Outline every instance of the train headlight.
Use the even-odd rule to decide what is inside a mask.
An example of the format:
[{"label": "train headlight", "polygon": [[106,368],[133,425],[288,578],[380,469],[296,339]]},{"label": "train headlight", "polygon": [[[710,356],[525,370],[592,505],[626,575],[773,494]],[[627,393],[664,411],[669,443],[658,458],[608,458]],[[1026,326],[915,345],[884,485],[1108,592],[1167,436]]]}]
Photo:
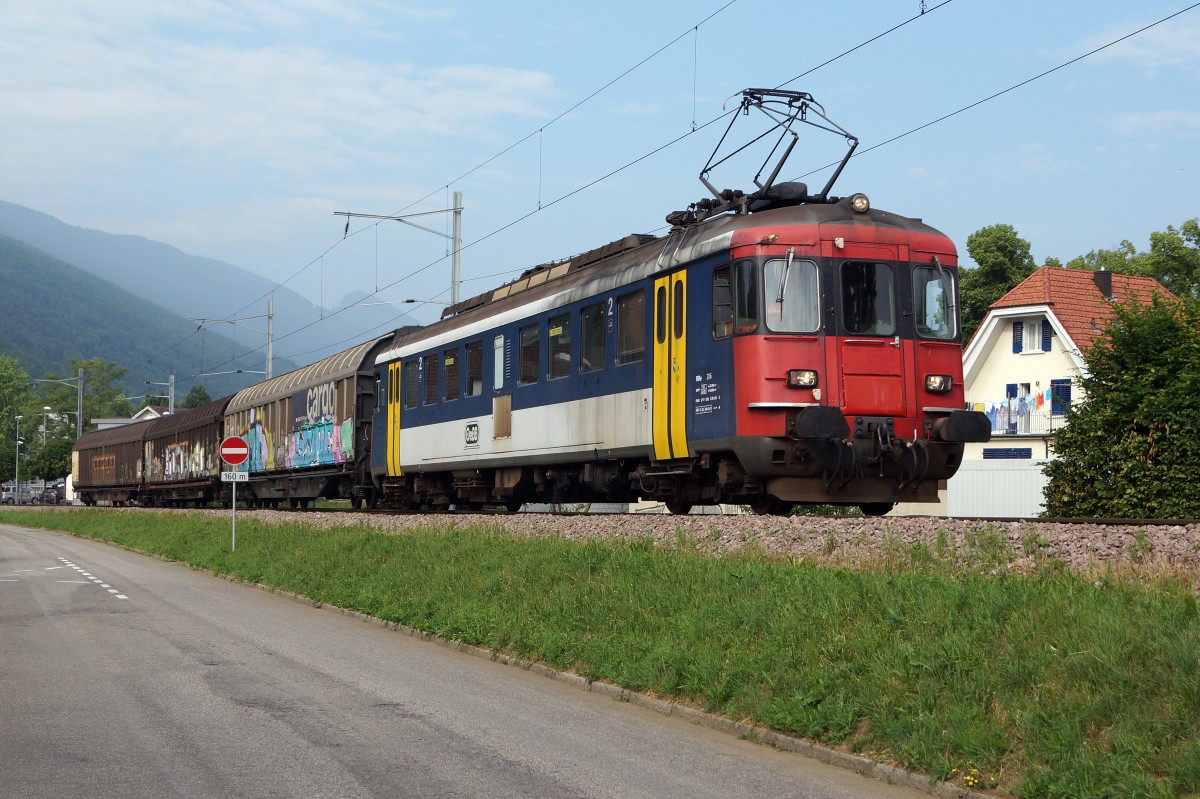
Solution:
[{"label": "train headlight", "polygon": [[852,210],[858,213],[866,213],[870,208],[870,203],[868,198],[865,194],[857,193],[852,195],[849,203]]},{"label": "train headlight", "polygon": [[818,374],[816,370],[802,369],[790,369],[787,374],[787,386],[793,388],[812,388],[816,386],[818,382]]},{"label": "train headlight", "polygon": [[951,375],[931,374],[925,376],[925,386],[927,391],[934,393],[944,393],[948,392],[952,389],[953,383]]}]

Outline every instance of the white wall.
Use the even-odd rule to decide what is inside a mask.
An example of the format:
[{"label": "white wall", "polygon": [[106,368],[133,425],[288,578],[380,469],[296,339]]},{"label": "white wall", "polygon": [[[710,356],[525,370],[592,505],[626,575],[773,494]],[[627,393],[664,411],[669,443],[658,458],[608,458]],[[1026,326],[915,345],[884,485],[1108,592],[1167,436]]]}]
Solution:
[{"label": "white wall", "polygon": [[998,459],[992,460],[964,461],[955,475],[948,481],[947,498],[947,514],[952,517],[981,517],[1032,518],[1040,515],[1044,509],[1044,490],[1048,480],[1042,469],[1045,459],[1029,460]]}]

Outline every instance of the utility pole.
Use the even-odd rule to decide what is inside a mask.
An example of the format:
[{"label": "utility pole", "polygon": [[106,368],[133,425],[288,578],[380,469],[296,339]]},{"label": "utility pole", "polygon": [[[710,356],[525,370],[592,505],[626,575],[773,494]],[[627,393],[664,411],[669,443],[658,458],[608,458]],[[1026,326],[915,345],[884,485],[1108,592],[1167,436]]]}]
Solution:
[{"label": "utility pole", "polygon": [[166,386],[168,389],[167,399],[168,397],[168,415],[173,415],[175,407],[175,375],[171,374],[167,382],[161,382],[145,381],[146,385],[151,385]]},{"label": "utility pole", "polygon": [[[266,379],[271,379],[273,372],[273,293],[268,296],[267,312],[265,316],[266,320],[266,363],[264,372]],[[235,325],[257,333],[262,333],[262,330],[240,323],[253,319],[263,318],[263,314],[233,319],[221,319],[189,318],[191,321],[199,321],[198,331],[207,324],[213,324],[226,323]],[[234,370],[238,372],[253,372],[253,370]],[[231,372],[220,372],[204,374],[226,374]]]},{"label": "utility pole", "polygon": [[83,368],[81,366],[78,370],[76,378],[60,379],[34,379],[33,382],[52,382],[76,386],[77,394],[76,429],[76,440],[82,437],[82,430],[84,382]]},{"label": "utility pole", "polygon": [[[451,307],[460,301],[462,231],[461,224],[463,205],[461,192],[457,191],[453,193],[453,204],[451,208],[434,211],[401,215],[379,215],[351,212],[334,212],[335,215],[345,216],[347,220],[347,232],[350,218],[361,218],[397,221],[450,240],[452,244],[451,259]],[[444,213],[453,213],[451,235],[409,221],[409,218]]]}]

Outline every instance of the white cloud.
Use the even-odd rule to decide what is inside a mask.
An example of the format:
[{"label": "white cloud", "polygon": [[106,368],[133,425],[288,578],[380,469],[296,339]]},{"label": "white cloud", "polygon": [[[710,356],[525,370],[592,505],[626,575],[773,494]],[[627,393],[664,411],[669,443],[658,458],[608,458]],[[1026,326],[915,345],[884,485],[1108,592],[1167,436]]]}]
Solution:
[{"label": "white cloud", "polygon": [[1150,136],[1156,138],[1178,137],[1189,138],[1200,136],[1200,111],[1177,109],[1169,109],[1155,112],[1140,114],[1122,114],[1112,119],[1112,125],[1117,132],[1123,135]]},{"label": "white cloud", "polygon": [[[1104,59],[1125,61],[1142,70],[1153,71],[1171,69],[1181,69],[1200,73],[1200,21],[1192,14],[1177,17],[1157,25],[1109,47],[1096,55]],[[1143,20],[1107,27],[1083,39],[1079,45],[1080,52],[1087,52],[1136,31],[1154,20]]]},{"label": "white cloud", "polygon": [[[403,59],[403,53],[373,58],[324,50],[300,36],[244,44],[240,30],[320,28],[326,18],[363,15],[362,8],[325,0],[306,0],[238,5],[203,0],[185,4],[126,2],[105,5],[81,4],[74,10],[25,11],[15,17],[0,46],[0,101],[8,119],[20,121],[0,134],[9,156],[36,170],[73,165],[83,171],[146,162],[166,154],[206,170],[249,160],[293,174],[345,167],[348,159],[392,157],[403,162],[406,143],[419,138],[484,136],[499,118],[544,116],[540,103],[556,94],[552,79],[542,72],[477,64],[425,65]],[[407,18],[444,18],[440,15],[388,6]]]}]

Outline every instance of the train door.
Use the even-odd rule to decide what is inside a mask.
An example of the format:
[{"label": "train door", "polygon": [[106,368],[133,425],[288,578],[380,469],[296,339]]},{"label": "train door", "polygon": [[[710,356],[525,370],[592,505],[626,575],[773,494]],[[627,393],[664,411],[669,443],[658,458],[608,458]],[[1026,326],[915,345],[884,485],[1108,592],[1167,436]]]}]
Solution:
[{"label": "train door", "polygon": [[386,423],[384,427],[384,436],[386,443],[386,473],[390,478],[402,475],[400,464],[400,425],[403,394],[402,389],[402,361],[396,360],[387,364],[387,382],[383,392],[386,397]]},{"label": "train door", "polygon": [[653,385],[652,390],[654,455],[657,461],[688,457],[687,414],[689,403],[687,374],[686,271],[681,270],[656,279],[654,283],[653,324]]},{"label": "train door", "polygon": [[839,349],[842,411],[848,416],[862,415],[903,417],[907,415],[905,353],[900,316],[901,271],[895,262],[846,260],[838,265],[837,296],[841,338]]}]

